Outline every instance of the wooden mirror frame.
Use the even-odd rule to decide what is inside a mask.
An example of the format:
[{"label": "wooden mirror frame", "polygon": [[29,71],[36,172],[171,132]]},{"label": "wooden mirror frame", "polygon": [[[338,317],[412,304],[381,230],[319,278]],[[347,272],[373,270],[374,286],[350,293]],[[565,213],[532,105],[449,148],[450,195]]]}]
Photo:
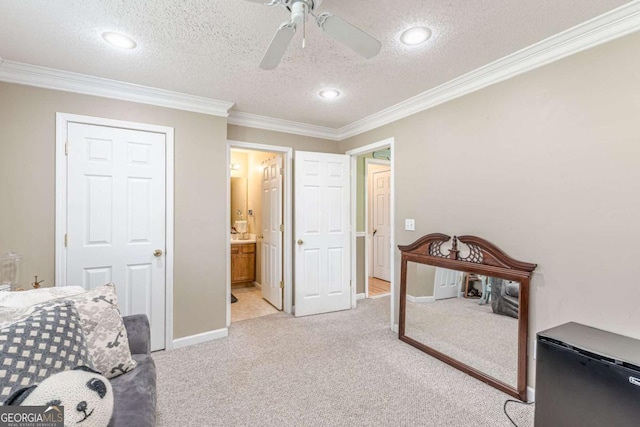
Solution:
[{"label": "wooden mirror frame", "polygon": [[[522,401],[526,401],[527,371],[528,313],[530,276],[537,265],[516,260],[487,240],[474,236],[450,236],[438,233],[423,236],[410,245],[398,246],[402,256],[401,262],[400,304],[399,319],[399,339],[452,366]],[[518,328],[518,363],[516,387],[509,385],[454,358],[405,335],[407,282],[407,263],[410,261],[421,264],[426,264],[444,268],[516,281],[520,282]],[[469,247],[470,253],[464,258],[460,257],[458,241]],[[442,253],[442,245],[452,239],[452,246],[448,254]]]}]

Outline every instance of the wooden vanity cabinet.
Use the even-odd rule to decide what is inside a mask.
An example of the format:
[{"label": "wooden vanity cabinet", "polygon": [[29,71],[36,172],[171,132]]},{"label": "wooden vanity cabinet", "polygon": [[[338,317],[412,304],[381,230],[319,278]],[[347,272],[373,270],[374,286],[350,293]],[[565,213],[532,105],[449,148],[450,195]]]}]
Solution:
[{"label": "wooden vanity cabinet", "polygon": [[234,284],[238,283],[251,282],[255,281],[256,273],[256,256],[255,258],[256,247],[256,243],[247,243],[245,244],[235,244],[231,245],[231,283]]}]

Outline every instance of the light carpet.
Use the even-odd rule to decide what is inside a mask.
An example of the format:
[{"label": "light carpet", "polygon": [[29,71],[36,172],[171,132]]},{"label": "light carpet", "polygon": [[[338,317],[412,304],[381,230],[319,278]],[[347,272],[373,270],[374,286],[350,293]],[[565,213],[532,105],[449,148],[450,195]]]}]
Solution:
[{"label": "light carpet", "polygon": [[[359,301],[357,309],[321,315],[297,318],[281,313],[236,323],[231,326],[229,337],[167,352],[154,353],[158,378],[158,426],[474,426],[512,426],[501,410],[508,396],[398,340],[397,335],[389,330],[389,297]],[[533,407],[511,404],[509,411],[519,427],[533,426]]]}]

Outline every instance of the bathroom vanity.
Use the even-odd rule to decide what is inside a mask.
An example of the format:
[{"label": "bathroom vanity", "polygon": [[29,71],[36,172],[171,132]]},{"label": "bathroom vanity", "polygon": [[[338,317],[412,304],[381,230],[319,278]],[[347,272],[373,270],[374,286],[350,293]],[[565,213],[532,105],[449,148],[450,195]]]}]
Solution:
[{"label": "bathroom vanity", "polygon": [[235,284],[255,281],[256,277],[256,245],[255,240],[231,240],[231,284]]}]

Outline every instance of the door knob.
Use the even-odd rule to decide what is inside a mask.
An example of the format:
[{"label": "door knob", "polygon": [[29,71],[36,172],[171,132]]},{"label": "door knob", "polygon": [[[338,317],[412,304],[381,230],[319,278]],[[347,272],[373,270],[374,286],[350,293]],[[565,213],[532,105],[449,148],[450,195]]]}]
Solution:
[{"label": "door knob", "polygon": [[258,239],[263,239],[264,238],[263,234],[262,234],[258,236]]},{"label": "door knob", "polygon": [[298,241],[297,239],[297,244],[300,245],[301,245],[305,242],[301,239],[299,239]]},{"label": "door knob", "polygon": [[163,252],[162,250],[158,249],[156,249],[153,253],[154,257],[158,257],[162,256]]}]

